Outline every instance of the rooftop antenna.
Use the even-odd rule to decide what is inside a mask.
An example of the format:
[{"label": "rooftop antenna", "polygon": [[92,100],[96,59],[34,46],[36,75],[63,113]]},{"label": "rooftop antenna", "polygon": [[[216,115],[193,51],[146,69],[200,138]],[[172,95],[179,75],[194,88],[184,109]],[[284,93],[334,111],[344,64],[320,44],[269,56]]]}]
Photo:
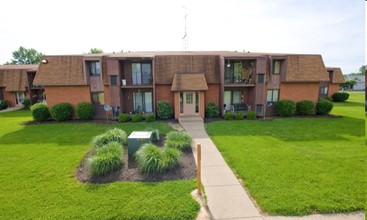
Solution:
[{"label": "rooftop antenna", "polygon": [[183,41],[183,47],[184,51],[188,51],[189,48],[188,43],[187,28],[187,19],[188,15],[187,12],[187,8],[183,6],[182,7],[185,11],[185,18],[184,16],[185,21],[184,26],[185,24],[184,29],[184,35],[182,39]]}]

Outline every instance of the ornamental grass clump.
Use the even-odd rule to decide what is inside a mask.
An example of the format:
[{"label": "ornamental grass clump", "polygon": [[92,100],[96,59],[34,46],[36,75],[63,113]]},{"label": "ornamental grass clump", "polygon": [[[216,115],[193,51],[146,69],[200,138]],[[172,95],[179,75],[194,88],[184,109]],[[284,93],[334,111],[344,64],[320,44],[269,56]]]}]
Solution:
[{"label": "ornamental grass clump", "polygon": [[102,147],[110,142],[117,142],[124,146],[126,146],[127,142],[127,136],[125,132],[125,131],[122,130],[117,128],[113,128],[115,129],[111,129],[104,133],[100,135],[96,136],[92,139],[92,144],[95,148],[99,148]]},{"label": "ornamental grass clump", "polygon": [[123,164],[122,153],[123,151],[120,143],[116,142],[109,142],[109,143],[105,145],[102,147],[96,149],[96,153],[88,160],[88,165],[89,169],[93,176],[94,175],[99,176],[104,175],[113,171],[117,169]]},{"label": "ornamental grass clump", "polygon": [[156,146],[152,144],[148,143],[145,144],[136,152],[135,157],[136,161],[141,172],[148,174],[161,174],[173,169],[178,166],[181,153],[179,150],[175,149],[164,148],[163,151]]},{"label": "ornamental grass clump", "polygon": [[166,139],[164,146],[168,148],[172,148],[177,149],[181,151],[185,151],[191,148],[192,139],[190,135],[188,133],[184,132],[174,131],[172,131],[167,134]]}]

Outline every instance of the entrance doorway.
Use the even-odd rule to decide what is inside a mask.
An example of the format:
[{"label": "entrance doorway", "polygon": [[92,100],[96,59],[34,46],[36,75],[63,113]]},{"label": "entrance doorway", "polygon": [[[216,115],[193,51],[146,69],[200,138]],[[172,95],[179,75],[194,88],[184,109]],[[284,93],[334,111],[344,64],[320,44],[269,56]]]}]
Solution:
[{"label": "entrance doorway", "polygon": [[191,91],[189,92],[180,92],[180,116],[195,116],[199,115],[200,110],[199,103],[200,103],[199,92]]},{"label": "entrance doorway", "polygon": [[25,97],[25,93],[23,92],[16,92],[16,105],[22,105],[22,104],[24,101]]}]

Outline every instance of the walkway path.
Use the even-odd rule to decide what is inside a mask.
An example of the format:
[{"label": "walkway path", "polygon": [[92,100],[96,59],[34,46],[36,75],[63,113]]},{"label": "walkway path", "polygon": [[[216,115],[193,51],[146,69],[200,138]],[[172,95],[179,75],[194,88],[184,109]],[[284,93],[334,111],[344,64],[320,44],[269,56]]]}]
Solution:
[{"label": "walkway path", "polygon": [[244,189],[224,160],[220,153],[205,131],[202,118],[181,118],[179,121],[182,127],[192,136],[194,142],[193,151],[196,159],[196,144],[200,143],[202,147],[202,183],[205,188],[205,193],[207,197],[207,203],[213,219],[226,219],[263,220],[262,216],[254,205]]},{"label": "walkway path", "polygon": [[364,212],[358,212],[342,214],[320,214],[297,217],[269,216],[264,216],[260,214],[258,210],[252,202],[248,195],[231,170],[228,166],[212,141],[207,134],[204,127],[203,120],[200,118],[180,118],[179,121],[181,125],[192,137],[194,143],[192,147],[193,152],[196,160],[197,153],[196,144],[200,143],[202,147],[202,182],[205,188],[205,193],[207,197],[207,203],[213,219],[250,220],[362,220],[366,218]]},{"label": "walkway path", "polygon": [[16,107],[10,107],[6,109],[0,111],[0,114],[2,112],[6,112],[19,110],[23,108],[24,107],[20,107],[18,106]]}]

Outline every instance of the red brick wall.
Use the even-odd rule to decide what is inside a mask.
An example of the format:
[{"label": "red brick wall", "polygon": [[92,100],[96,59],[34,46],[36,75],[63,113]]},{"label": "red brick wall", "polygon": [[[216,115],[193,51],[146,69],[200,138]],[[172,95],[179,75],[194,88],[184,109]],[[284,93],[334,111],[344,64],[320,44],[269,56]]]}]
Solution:
[{"label": "red brick wall", "polygon": [[201,117],[204,118],[205,116],[205,105],[206,107],[205,103],[206,99],[205,101],[205,92],[199,92],[200,102],[200,112],[199,112]]},{"label": "red brick wall", "polygon": [[174,95],[174,103],[173,107],[174,113],[174,118],[177,119],[178,119],[178,118],[180,114],[180,92],[175,92]]},{"label": "red brick wall", "polygon": [[333,94],[339,92],[339,84],[329,84],[328,95],[328,97],[332,96]]},{"label": "red brick wall", "polygon": [[156,85],[155,95],[156,97],[156,104],[159,101],[167,100],[168,101],[174,106],[173,104],[174,100],[174,92],[171,92],[171,85]]},{"label": "red brick wall", "polygon": [[320,83],[281,83],[280,86],[280,100],[289,99],[295,101],[295,102],[303,100],[310,100],[317,103],[319,91],[319,87]]},{"label": "red brick wall", "polygon": [[207,103],[214,102],[219,106],[220,92],[220,85],[218,84],[208,84],[208,89],[209,90],[205,91],[205,106],[209,104]]},{"label": "red brick wall", "polygon": [[15,92],[7,92],[5,90],[3,94],[4,100],[7,100],[9,105],[9,107],[14,107],[16,104],[16,97]]},{"label": "red brick wall", "polygon": [[72,104],[75,110],[76,105],[81,102],[91,102],[90,91],[89,86],[50,86],[45,88],[46,97],[47,105],[50,107],[54,105],[62,102],[66,102]]}]

